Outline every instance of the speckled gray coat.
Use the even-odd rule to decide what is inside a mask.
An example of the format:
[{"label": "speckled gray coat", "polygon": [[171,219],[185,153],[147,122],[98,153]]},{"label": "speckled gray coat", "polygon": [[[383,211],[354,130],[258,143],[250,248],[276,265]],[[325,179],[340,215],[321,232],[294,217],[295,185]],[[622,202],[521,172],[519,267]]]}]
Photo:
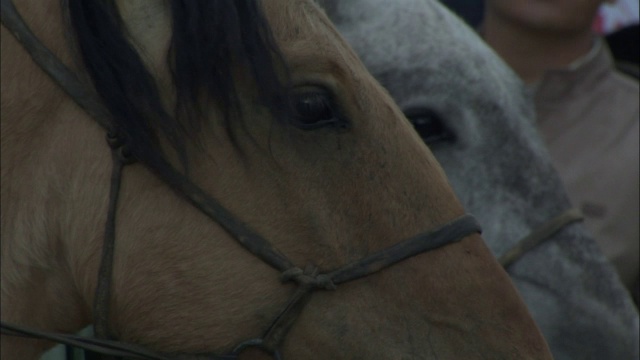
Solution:
[{"label": "speckled gray coat", "polygon": [[[456,137],[454,142],[436,142],[430,147],[443,167],[455,191],[469,212],[476,215],[484,229],[483,238],[498,257],[523,236],[571,206],[542,141],[534,126],[534,113],[521,83],[471,29],[437,2],[425,0],[328,0],[320,3],[372,73],[388,90],[403,110],[421,111],[427,109],[435,113]],[[546,338],[556,359],[639,359],[639,315],[630,297],[582,224],[569,226],[509,268],[509,273]]]}]

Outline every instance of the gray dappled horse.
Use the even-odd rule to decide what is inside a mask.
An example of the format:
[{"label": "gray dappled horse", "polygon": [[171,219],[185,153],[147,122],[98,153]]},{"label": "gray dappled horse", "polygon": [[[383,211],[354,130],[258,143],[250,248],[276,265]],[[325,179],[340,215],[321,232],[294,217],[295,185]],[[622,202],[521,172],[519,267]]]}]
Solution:
[{"label": "gray dappled horse", "polygon": [[[501,256],[520,239],[570,207],[566,194],[534,125],[534,114],[519,81],[471,29],[437,2],[424,0],[351,0],[321,2],[330,17],[358,54],[370,71],[388,90],[414,124],[442,165],[454,189],[466,208],[482,222],[484,238],[496,256]],[[572,224],[510,266],[508,271],[546,338],[556,359],[637,359],[639,350],[638,313],[626,291],[582,224]]]}]

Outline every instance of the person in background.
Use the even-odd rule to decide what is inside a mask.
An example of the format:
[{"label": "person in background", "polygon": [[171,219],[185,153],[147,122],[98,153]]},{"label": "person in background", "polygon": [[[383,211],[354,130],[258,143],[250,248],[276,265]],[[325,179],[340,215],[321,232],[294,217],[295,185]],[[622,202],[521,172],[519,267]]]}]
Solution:
[{"label": "person in background", "polygon": [[616,70],[611,54],[602,37],[593,31],[593,24],[603,0],[572,1],[568,0],[545,1],[535,0],[485,0],[484,15],[479,31],[483,38],[515,71],[532,90],[537,114],[538,127],[547,143],[553,162],[566,186],[571,200],[585,214],[585,225],[591,231],[606,257],[614,264],[624,284],[630,289],[637,303],[639,286],[640,212],[639,84],[637,80]]},{"label": "person in background", "polygon": [[[605,3],[600,8],[592,26],[595,32],[604,36],[619,69],[624,72],[636,78],[640,78],[640,4],[638,0],[618,0],[611,3]],[[446,6],[459,16],[473,28],[477,28],[482,22],[484,10],[484,0],[439,0]]]}]

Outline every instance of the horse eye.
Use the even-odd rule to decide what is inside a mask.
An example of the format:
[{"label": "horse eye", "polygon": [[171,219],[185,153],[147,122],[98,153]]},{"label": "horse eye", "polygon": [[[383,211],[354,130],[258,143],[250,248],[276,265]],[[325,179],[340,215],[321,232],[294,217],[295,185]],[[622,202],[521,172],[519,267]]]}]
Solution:
[{"label": "horse eye", "polygon": [[430,109],[419,109],[421,110],[406,111],[405,115],[410,121],[425,143],[429,145],[442,142],[455,142],[456,138],[455,134],[445,126],[440,116]]},{"label": "horse eye", "polygon": [[303,91],[293,95],[292,101],[293,119],[293,124],[299,128],[305,130],[312,130],[327,127],[331,127],[341,129],[349,129],[349,122],[341,115],[331,96],[327,91],[315,90],[313,91]]}]

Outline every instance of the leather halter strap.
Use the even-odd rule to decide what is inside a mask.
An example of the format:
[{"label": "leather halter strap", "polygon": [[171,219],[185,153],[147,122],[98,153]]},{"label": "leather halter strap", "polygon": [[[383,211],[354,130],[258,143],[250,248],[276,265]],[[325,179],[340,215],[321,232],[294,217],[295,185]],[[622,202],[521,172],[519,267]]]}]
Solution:
[{"label": "leather halter strap", "polygon": [[171,358],[150,351],[144,348],[131,344],[127,344],[115,341],[65,334],[61,334],[30,329],[12,324],[2,323],[2,334],[5,335],[43,339],[83,349],[108,356],[123,357],[134,359],[161,360],[171,360]]},{"label": "leather halter strap", "polygon": [[498,258],[498,261],[505,269],[518,260],[527,252],[538,246],[547,240],[552,236],[563,228],[575,222],[582,221],[584,217],[580,210],[575,208],[572,208],[565,211],[559,215],[553,218],[520,240],[511,248]]},{"label": "leather halter strap", "polygon": [[[481,231],[480,226],[472,215],[464,215],[436,230],[416,236],[327,273],[321,273],[314,266],[308,266],[303,270],[296,266],[269,242],[228,211],[217,201],[179,172],[161,156],[136,151],[123,142],[116,129],[112,129],[109,111],[99,102],[94,90],[83,83],[33,35],[16,10],[11,0],[2,0],[2,23],[26,49],[36,63],[83,109],[111,134],[113,161],[109,207],[105,229],[105,236],[94,310],[96,318],[99,336],[108,337],[108,310],[110,279],[115,240],[116,207],[122,171],[125,164],[137,159],[178,194],[222,227],[250,252],[281,273],[283,282],[292,281],[299,286],[284,309],[268,328],[263,337],[246,341],[237,346],[229,356],[206,356],[207,359],[233,359],[246,348],[257,347],[280,359],[278,348],[312,292],[317,289],[333,290],[337,285],[369,275],[416,255],[458,241],[467,236]],[[126,356],[138,359],[181,359],[186,357],[168,357],[144,350],[137,346],[114,341],[93,339],[78,336],[41,332],[3,323],[1,327],[2,334],[37,337],[87,349],[108,355]]]}]

